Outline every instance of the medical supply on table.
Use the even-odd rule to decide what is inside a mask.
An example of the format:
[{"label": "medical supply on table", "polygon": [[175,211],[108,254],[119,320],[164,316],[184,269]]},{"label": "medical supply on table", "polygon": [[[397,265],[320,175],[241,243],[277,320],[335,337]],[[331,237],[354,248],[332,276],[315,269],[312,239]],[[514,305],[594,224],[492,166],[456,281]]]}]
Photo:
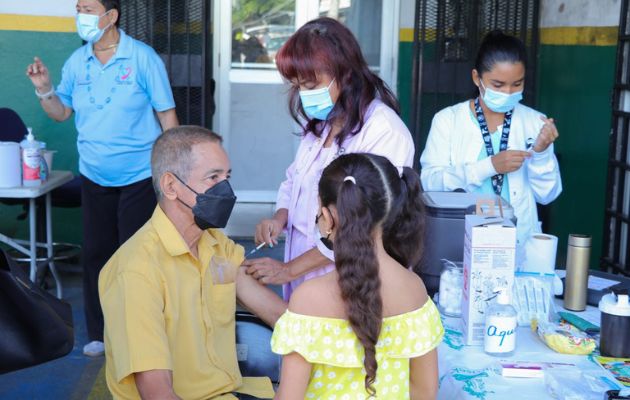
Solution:
[{"label": "medical supply on table", "polygon": [[508,288],[499,288],[495,303],[489,306],[486,311],[484,338],[484,351],[488,354],[494,356],[509,356],[513,354],[516,346],[517,314],[516,310],[510,303],[510,297]]},{"label": "medical supply on table", "polygon": [[[485,313],[487,308],[496,295],[495,288],[512,288],[515,274],[516,240],[516,228],[512,220],[497,216],[489,216],[482,211],[483,204],[477,203],[477,215],[465,215],[466,231],[464,250],[464,281],[462,301],[462,324],[465,343],[469,345],[483,345],[484,339]],[[493,200],[484,205],[492,206]]]},{"label": "medical supply on table", "polygon": [[21,176],[20,147],[18,143],[12,142],[0,142],[0,188],[8,188],[21,186],[22,181]]},{"label": "medical supply on table", "polygon": [[574,234],[569,234],[568,243],[566,273],[564,297],[564,307],[569,310],[574,311],[582,311],[586,308],[587,292],[587,287],[589,271],[589,263],[591,243],[591,237],[588,235]]},{"label": "medical supply on table", "polygon": [[516,272],[514,284],[512,292],[513,298],[512,304],[517,311],[518,315],[517,321],[520,326],[529,326],[533,319],[544,321],[549,321],[551,315],[556,311],[553,302],[553,287],[554,273],[547,274],[530,272]]},{"label": "medical supply on table", "polygon": [[577,367],[574,363],[538,361],[534,362],[530,361],[515,360],[500,360],[498,363],[497,373],[504,377],[521,378],[540,378],[544,377],[546,371],[557,369],[565,369],[569,368],[573,369]]},{"label": "medical supply on table", "polygon": [[598,400],[607,399],[602,394],[608,390],[619,386],[611,380],[609,375],[604,371],[591,371],[585,372],[575,368],[556,368],[545,370],[545,385],[552,399],[567,400]]},{"label": "medical supply on table", "polygon": [[[459,192],[434,192],[428,191],[422,193],[421,197],[425,208],[425,226],[424,231],[425,243],[431,243],[431,246],[425,246],[422,262],[414,270],[422,279],[430,296],[438,292],[440,276],[443,269],[442,258],[457,262],[463,261],[465,229],[465,215],[476,213],[476,204],[478,200],[490,198],[487,194]],[[504,198],[501,202],[504,217],[510,219],[515,223],[514,210]],[[501,215],[496,203],[493,211],[494,215]]]},{"label": "medical supply on table", "polygon": [[598,334],[600,331],[600,327],[580,317],[575,314],[567,312],[558,312],[561,319],[567,322],[575,327],[581,331],[586,333],[592,336]]},{"label": "medical supply on table", "polygon": [[461,313],[463,286],[463,263],[459,262],[456,263],[445,259],[443,259],[443,270],[440,276],[439,294],[438,301],[438,306],[441,313],[446,316],[453,317],[460,317]]},{"label": "medical supply on table", "polygon": [[505,377],[522,378],[540,378],[544,377],[544,372],[543,365],[539,363],[520,362],[504,361],[499,362],[500,374]]},{"label": "medical supply on table", "polygon": [[531,325],[532,330],[535,331],[538,336],[548,347],[557,352],[562,354],[585,355],[591,354],[597,345],[596,340],[569,324],[565,324],[542,321],[533,321]]},{"label": "medical supply on table", "polygon": [[537,233],[530,236],[526,241],[524,245],[525,260],[521,266],[520,270],[526,272],[530,272],[553,273],[556,266],[556,258],[558,238],[552,235],[540,233]]},{"label": "medical supply on table", "polygon": [[626,358],[630,357],[630,308],[628,292],[623,290],[623,292],[611,293],[603,296],[599,304],[599,309],[601,313],[600,354],[603,356],[622,358]]},{"label": "medical supply on table", "polygon": [[40,143],[36,141],[32,132],[32,128],[28,127],[28,133],[25,138],[20,144],[22,151],[22,185],[28,187],[32,187],[41,185],[41,152]]}]

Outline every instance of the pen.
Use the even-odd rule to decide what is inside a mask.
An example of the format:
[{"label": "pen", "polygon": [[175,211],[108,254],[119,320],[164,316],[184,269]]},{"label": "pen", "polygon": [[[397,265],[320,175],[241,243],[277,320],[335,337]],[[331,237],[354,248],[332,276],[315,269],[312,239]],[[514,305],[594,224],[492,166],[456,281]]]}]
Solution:
[{"label": "pen", "polygon": [[260,244],[255,248],[248,253],[247,256],[248,257],[250,256],[259,250],[263,247],[264,247],[266,243],[264,242],[263,242]]}]

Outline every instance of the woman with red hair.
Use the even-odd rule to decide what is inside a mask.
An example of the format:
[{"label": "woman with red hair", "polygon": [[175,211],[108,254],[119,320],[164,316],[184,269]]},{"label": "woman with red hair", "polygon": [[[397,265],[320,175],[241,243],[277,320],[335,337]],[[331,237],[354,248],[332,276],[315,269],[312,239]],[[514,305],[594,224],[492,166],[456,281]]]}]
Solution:
[{"label": "woman with red hair", "polygon": [[287,301],[292,292],[305,280],[328,273],[334,269],[334,257],[331,240],[320,235],[315,222],[318,206],[318,194],[317,185],[324,168],[340,155],[348,153],[372,153],[386,157],[401,172],[403,167],[411,167],[414,157],[414,144],[409,131],[399,116],[399,107],[395,96],[382,80],[369,69],[356,39],[350,30],[341,23],[331,18],[320,18],[304,24],[285,44],[275,57],[279,72],[291,85],[289,96],[290,113],[302,128],[302,139],[294,161],[287,169],[287,179],[280,185],[274,217],[262,220],[256,227],[255,241],[273,246],[282,232],[286,230],[285,263],[268,258],[246,260],[244,264],[255,278],[266,284],[284,284],[284,296]]}]

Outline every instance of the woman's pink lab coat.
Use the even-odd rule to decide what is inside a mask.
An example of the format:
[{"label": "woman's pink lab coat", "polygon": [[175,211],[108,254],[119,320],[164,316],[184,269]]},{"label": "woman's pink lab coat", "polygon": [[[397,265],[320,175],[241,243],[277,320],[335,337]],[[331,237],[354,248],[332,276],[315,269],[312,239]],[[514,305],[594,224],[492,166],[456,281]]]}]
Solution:
[{"label": "woman's pink lab coat", "polygon": [[[276,209],[284,208],[288,210],[288,219],[286,231],[285,262],[292,260],[316,246],[324,255],[333,260],[332,252],[325,248],[319,239],[319,232],[314,222],[318,211],[318,183],[324,168],[340,155],[347,153],[372,153],[386,157],[401,171],[404,166],[411,167],[414,159],[414,145],[410,132],[397,114],[379,100],[374,100],[369,106],[365,116],[365,123],[362,129],[354,136],[347,138],[340,147],[335,140],[330,148],[322,148],[329,131],[326,131],[320,139],[309,133],[302,138],[294,161],[287,170],[286,175],[287,179],[280,186],[278,195]],[[296,280],[284,285],[284,297],[286,301],[298,285],[304,281],[330,272],[335,267],[331,260],[330,265],[309,272]]]}]

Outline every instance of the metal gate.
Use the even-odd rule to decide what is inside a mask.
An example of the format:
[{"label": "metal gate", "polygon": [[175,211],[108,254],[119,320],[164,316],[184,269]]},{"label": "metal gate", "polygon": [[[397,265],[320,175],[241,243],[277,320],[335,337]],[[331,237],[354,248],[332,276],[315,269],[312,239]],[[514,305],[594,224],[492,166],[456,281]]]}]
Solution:
[{"label": "metal gate", "polygon": [[630,217],[630,149],[628,145],[630,134],[630,20],[629,0],[624,0],[621,4],[621,12],[617,52],[617,61],[613,96],[612,119],[612,134],[609,141],[609,153],[605,219],[601,265],[609,271],[623,273],[630,276],[630,237],[629,233]]},{"label": "metal gate", "polygon": [[176,104],[177,115],[181,124],[194,124],[211,128],[215,106],[213,97],[214,85],[212,78],[212,1],[202,0],[128,0],[121,3],[121,28],[131,36],[152,46],[163,60],[167,68]]},{"label": "metal gate", "polygon": [[478,47],[484,35],[491,30],[500,29],[506,33],[519,37],[527,46],[528,67],[526,73],[524,100],[529,105],[535,105],[536,72],[538,37],[539,0],[416,0],[414,36],[413,72],[412,79],[411,123],[416,147],[416,164],[425,144],[433,115],[441,109],[476,95],[477,89],[472,82],[471,75]]}]

